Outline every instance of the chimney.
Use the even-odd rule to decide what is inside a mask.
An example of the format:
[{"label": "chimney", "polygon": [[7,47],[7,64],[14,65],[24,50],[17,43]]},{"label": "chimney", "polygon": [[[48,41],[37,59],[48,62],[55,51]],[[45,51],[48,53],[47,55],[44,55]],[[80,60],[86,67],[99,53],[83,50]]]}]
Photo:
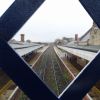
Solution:
[{"label": "chimney", "polygon": [[21,34],[21,42],[24,42],[24,34]]},{"label": "chimney", "polygon": [[78,38],[78,34],[75,34],[75,41],[79,42],[78,41],[79,39]]}]

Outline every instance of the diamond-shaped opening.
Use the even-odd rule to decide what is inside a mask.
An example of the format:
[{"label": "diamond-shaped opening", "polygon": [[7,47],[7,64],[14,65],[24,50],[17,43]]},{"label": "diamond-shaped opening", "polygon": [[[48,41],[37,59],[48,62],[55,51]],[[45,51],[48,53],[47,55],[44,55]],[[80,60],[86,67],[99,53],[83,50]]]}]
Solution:
[{"label": "diamond-shaped opening", "polygon": [[[98,50],[99,50],[100,46],[98,34],[100,31],[95,24],[92,27],[92,23],[93,23],[91,19],[86,12],[82,7],[78,0],[73,0],[47,0],[38,10],[18,32],[9,42],[10,46],[15,49],[15,50],[30,66],[36,73],[43,82],[52,90],[55,95],[59,96],[62,92],[69,84],[73,79],[73,77],[77,75],[88,62],[92,60]],[[100,98],[99,91],[99,84],[98,82],[94,90],[92,88],[92,92],[90,91],[89,95],[95,98],[96,97],[97,99]],[[23,93],[21,91],[21,97],[23,97]],[[89,54],[87,53],[90,52],[90,55],[86,55],[84,54]],[[97,95],[94,96],[94,95],[96,91]],[[76,34],[76,38],[74,38],[75,33]],[[79,41],[78,36],[81,37]],[[80,52],[80,54],[79,55],[76,53]],[[97,42],[94,42],[98,40],[98,45]],[[70,74],[73,73],[73,75]],[[25,35],[25,40],[24,38]]]}]

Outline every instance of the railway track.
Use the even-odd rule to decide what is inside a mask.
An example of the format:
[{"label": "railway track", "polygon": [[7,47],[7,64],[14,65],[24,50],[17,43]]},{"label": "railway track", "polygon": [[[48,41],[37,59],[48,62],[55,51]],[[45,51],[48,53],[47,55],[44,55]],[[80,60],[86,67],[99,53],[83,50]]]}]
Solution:
[{"label": "railway track", "polygon": [[[8,96],[8,93],[10,89],[12,92],[11,94],[9,93],[9,97],[7,96],[7,98],[11,97],[10,98],[15,98],[14,96],[15,96],[15,95],[17,91],[15,91],[16,89],[16,87],[19,88],[13,83],[13,81],[5,74],[5,72],[2,71],[2,69],[0,69],[0,100],[1,100],[2,96],[4,97],[6,94],[7,93]],[[30,61],[28,62],[27,62],[29,65],[34,65],[38,60],[42,54],[48,48],[48,46],[45,47],[38,50],[38,53],[34,56],[34,53],[31,59],[30,59]],[[13,100],[13,99],[9,99],[9,100]],[[31,68],[32,66],[30,66]],[[8,99],[6,99],[6,100],[8,100]],[[20,90],[18,89],[18,90]],[[12,95],[10,96],[10,95]],[[7,92],[8,91],[8,92]],[[22,93],[22,92],[21,92]],[[17,96],[18,97],[18,96]],[[5,100],[5,99],[4,99]]]},{"label": "railway track", "polygon": [[7,89],[9,88],[12,82],[9,77],[5,74],[6,73],[2,71],[4,70],[0,69],[0,95]]},{"label": "railway track", "polygon": [[[77,76],[77,75],[81,71],[78,69],[79,68],[73,65],[69,60],[67,60],[67,58],[65,57],[65,53],[67,52],[63,51],[62,50],[58,49],[55,47],[57,51],[56,52],[57,52],[57,54],[60,56],[60,58],[64,64],[66,64],[67,68],[74,79],[76,75]],[[100,89],[97,88],[96,86],[95,86],[91,89],[88,94],[90,94],[88,95],[88,98],[90,98],[90,100],[91,100],[92,97],[92,100],[100,100]],[[91,95],[89,96],[89,95]],[[63,56],[62,56],[63,55]],[[77,65],[78,66],[78,65]],[[90,96],[91,96],[91,97]],[[87,100],[87,99],[86,99]]]},{"label": "railway track", "polygon": [[[0,71],[0,100],[8,100],[9,97],[13,91],[16,87],[15,83],[8,77],[4,71],[3,72],[1,68]],[[9,100],[10,100],[10,99],[9,98]]]},{"label": "railway track", "polygon": [[[2,69],[0,69],[0,90],[4,85],[5,84],[10,81],[10,78],[4,73]],[[2,82],[2,80],[3,80],[3,81]]]},{"label": "railway track", "polygon": [[54,50],[52,45],[50,45],[50,47],[46,50],[42,56],[38,61],[33,67],[33,68],[37,74],[44,82],[57,96],[61,93],[70,82],[71,81],[71,77],[69,77],[69,72],[68,74],[67,69],[65,72],[64,66],[59,59],[56,54]]},{"label": "railway track", "polygon": [[[8,77],[2,69],[0,69],[0,100],[9,100],[7,99],[10,95],[10,94],[16,86],[12,80]],[[9,91],[8,92],[8,90],[9,90]]]},{"label": "railway track", "polygon": [[[59,96],[66,87],[70,83],[73,78],[74,77],[75,77],[77,73],[74,71],[75,72],[71,71],[71,73],[70,73],[68,69],[66,69],[65,65],[64,65],[55,52],[54,47],[53,45],[50,45],[48,49],[44,50],[46,52],[43,52],[41,56],[34,62],[36,63],[32,65],[34,66],[31,66],[36,73],[43,81],[50,89],[55,95]],[[0,90],[3,90],[0,92],[2,95],[3,91],[4,91],[9,88],[11,82],[8,76],[8,79],[6,74],[4,75],[1,72],[0,74],[2,74],[3,76],[3,78],[2,77],[0,78],[1,82],[5,82],[4,83],[0,83],[1,87],[0,85],[1,89]],[[5,81],[1,81],[3,80],[4,76],[5,76]],[[85,99],[83,100],[87,100],[89,99]],[[73,75],[71,75],[72,72]]]}]

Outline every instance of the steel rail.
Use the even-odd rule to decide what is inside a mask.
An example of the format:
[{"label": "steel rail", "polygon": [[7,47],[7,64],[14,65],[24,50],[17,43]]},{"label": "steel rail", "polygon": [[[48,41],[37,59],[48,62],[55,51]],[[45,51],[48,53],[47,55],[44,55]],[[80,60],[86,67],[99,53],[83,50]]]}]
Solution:
[{"label": "steel rail", "polygon": [[[54,69],[53,59],[52,61],[52,65],[54,76],[54,78],[56,83],[58,94],[57,92],[58,96],[60,93],[58,86],[56,75],[55,68]],[[51,58],[52,60],[52,55]]]},{"label": "steel rail", "polygon": [[12,80],[9,80],[0,90],[0,95],[2,95],[6,90],[7,92],[7,90],[12,84],[13,83]]},{"label": "steel rail", "polygon": [[[65,69],[66,67],[69,73],[70,73],[74,80],[75,76],[72,72],[66,65],[63,60],[62,60],[57,52],[56,47],[54,47],[54,49],[56,53],[56,54],[61,61],[65,67]],[[91,96],[87,94],[86,97],[87,95],[87,99],[92,100],[94,100],[90,97]],[[62,93],[59,95],[59,99],[61,97]],[[84,98],[84,100],[85,100],[85,99]]]}]

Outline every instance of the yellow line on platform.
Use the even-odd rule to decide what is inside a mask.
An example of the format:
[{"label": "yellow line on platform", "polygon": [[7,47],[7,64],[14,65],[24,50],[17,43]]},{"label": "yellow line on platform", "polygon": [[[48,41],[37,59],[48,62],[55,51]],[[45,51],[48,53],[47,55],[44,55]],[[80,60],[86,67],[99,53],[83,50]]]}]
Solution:
[{"label": "yellow line on platform", "polygon": [[11,85],[12,84],[12,80],[11,80],[7,82],[7,85],[6,83],[0,91],[0,95],[4,93]]}]

